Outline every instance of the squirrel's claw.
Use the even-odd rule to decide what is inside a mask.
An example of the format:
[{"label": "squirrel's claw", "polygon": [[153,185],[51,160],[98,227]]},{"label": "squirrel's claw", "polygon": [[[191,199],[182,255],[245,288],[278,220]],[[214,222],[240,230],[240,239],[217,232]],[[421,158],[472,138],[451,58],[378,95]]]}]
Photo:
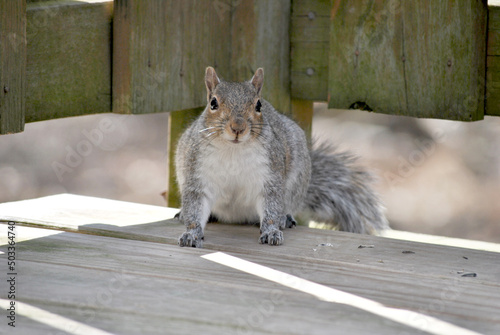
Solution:
[{"label": "squirrel's claw", "polygon": [[272,229],[268,231],[263,233],[262,233],[258,241],[262,244],[276,245],[277,246],[283,244],[284,241],[283,232],[277,229]]},{"label": "squirrel's claw", "polygon": [[203,246],[203,236],[199,236],[191,231],[189,231],[184,233],[179,237],[178,244],[182,247],[189,247],[202,248]]}]

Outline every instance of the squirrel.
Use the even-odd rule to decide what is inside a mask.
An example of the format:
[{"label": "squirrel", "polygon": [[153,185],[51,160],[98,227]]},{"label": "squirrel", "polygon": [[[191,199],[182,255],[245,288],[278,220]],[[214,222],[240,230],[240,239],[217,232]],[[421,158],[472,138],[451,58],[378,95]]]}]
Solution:
[{"label": "squirrel", "polygon": [[282,229],[296,225],[295,215],[304,213],[313,220],[336,225],[339,230],[357,233],[374,233],[389,227],[380,200],[369,185],[374,179],[369,172],[355,165],[355,157],[348,153],[332,153],[333,146],[323,145],[310,149],[304,132],[294,121],[275,110],[271,104],[262,98],[264,72],[262,68],[257,69],[251,80],[244,82],[227,82],[218,77],[214,68],[208,66],[205,75],[208,103],[204,111],[180,137],[175,155],[176,175],[181,197],[181,208],[178,218],[188,227],[178,240],[180,246],[203,247],[204,229],[209,218],[215,217],[218,221],[236,223],[260,223],[260,244],[281,245],[284,241]]}]

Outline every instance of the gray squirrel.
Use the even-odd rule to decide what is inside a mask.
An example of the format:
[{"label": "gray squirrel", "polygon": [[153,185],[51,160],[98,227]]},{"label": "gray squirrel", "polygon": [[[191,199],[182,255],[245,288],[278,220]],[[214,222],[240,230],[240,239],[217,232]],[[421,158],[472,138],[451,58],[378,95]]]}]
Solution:
[{"label": "gray squirrel", "polygon": [[331,152],[333,148],[323,144],[310,150],[303,130],[292,120],[276,111],[271,104],[261,97],[264,77],[264,70],[259,67],[250,81],[237,83],[220,80],[213,67],[207,67],[205,77],[208,104],[201,116],[184,132],[178,143],[175,161],[177,178],[182,204],[178,219],[188,227],[178,240],[180,246],[203,247],[204,229],[210,216],[220,221],[234,223],[260,223],[260,244],[281,245],[284,241],[282,229],[296,225],[295,215],[304,214],[313,220],[336,225],[339,230],[358,233],[374,233],[388,227],[381,203],[369,185],[373,178],[370,173],[355,165],[355,159],[351,154]]}]

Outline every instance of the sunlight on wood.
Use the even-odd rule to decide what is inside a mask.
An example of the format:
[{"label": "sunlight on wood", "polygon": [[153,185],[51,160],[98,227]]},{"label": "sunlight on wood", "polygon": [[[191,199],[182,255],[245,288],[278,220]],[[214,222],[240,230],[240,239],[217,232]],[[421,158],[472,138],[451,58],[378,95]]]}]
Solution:
[{"label": "sunlight on wood", "polygon": [[[57,230],[25,230],[19,231],[16,226],[16,232],[15,239],[16,243],[23,242],[31,240],[50,236],[55,235],[62,233],[61,231]],[[0,246],[4,246],[9,244],[8,235],[8,224],[0,224]],[[0,252],[1,255],[4,252]]]},{"label": "sunlight on wood", "polygon": [[0,220],[9,221],[25,222],[33,224],[42,224],[72,229],[78,229],[81,225],[98,224],[105,224],[122,227],[144,223],[148,223],[173,218],[178,211],[177,209],[99,198],[68,194],[61,194],[35,199],[0,204]]},{"label": "sunlight on wood", "polygon": [[417,242],[433,244],[478,250],[494,252],[500,253],[500,244],[498,244],[480,241],[446,237],[444,236],[438,236],[423,234],[408,232],[393,230],[389,230],[382,232],[381,236],[394,239]]},{"label": "sunlight on wood", "polygon": [[[44,310],[16,300],[18,314],[41,323],[68,333],[74,335],[112,335],[112,334],[70,319],[61,316]],[[0,307],[5,310],[9,308],[10,304],[10,301],[4,299],[0,299]]]},{"label": "sunlight on wood", "polygon": [[454,334],[457,335],[478,335],[479,333],[453,325],[449,323],[427,315],[408,310],[387,307],[375,301],[338,290],[325,286],[279,271],[254,263],[220,252],[216,252],[202,256],[201,257],[214,262],[248,273],[274,282],[282,285],[314,296],[321,300],[335,303],[348,305],[368,312],[402,324],[406,326],[433,334],[440,335]]}]

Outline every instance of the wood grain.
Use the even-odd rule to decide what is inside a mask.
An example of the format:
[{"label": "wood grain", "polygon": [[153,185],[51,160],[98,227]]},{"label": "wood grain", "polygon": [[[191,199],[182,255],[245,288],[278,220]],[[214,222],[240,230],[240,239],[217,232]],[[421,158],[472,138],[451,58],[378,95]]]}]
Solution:
[{"label": "wood grain", "polygon": [[[177,334],[199,332],[210,334],[249,332],[260,334],[330,334],[334,328],[340,333],[366,334],[413,333],[412,329],[347,306],[328,303],[288,288],[204,260],[199,256],[215,251],[223,251],[237,257],[334,288],[379,302],[387,306],[412,310],[485,334],[496,334],[500,329],[497,312],[500,307],[500,269],[498,265],[498,253],[299,227],[285,230],[285,244],[279,247],[258,244],[258,228],[253,226],[208,224],[204,249],[183,248],[177,247],[177,238],[185,229],[178,221],[168,220],[176,210],[166,208],[72,195],[59,195],[0,205],[1,220],[17,220],[17,256],[22,268],[19,275],[19,293],[18,300],[109,332],[124,334]],[[0,250],[4,252],[7,241],[6,225],[0,223]],[[22,326],[34,331],[46,328],[24,318]],[[476,273],[476,277],[462,277],[466,273]],[[27,228],[19,222],[36,226]]]},{"label": "wood grain", "polygon": [[364,102],[374,111],[391,114],[470,121],[482,119],[484,114],[484,81],[485,73],[487,6],[483,1],[444,2],[439,1],[359,1],[336,2],[338,8],[333,12],[330,31],[329,78],[329,108],[348,108],[356,102]]},{"label": "wood grain", "polygon": [[230,10],[220,9],[211,2],[187,1],[146,1],[122,0],[115,2],[113,70],[113,111],[121,113],[145,113],[177,111],[200,107],[205,104],[206,96],[203,79],[206,66],[210,65],[215,66],[223,72],[229,71],[230,25]]},{"label": "wood grain", "polygon": [[[109,237],[62,232],[54,235],[47,234],[43,229],[17,226],[18,235],[30,234],[32,239],[18,243],[19,262],[23,264],[23,271],[19,278],[23,285],[18,300],[113,333],[133,334],[186,333],[202,329],[207,333],[224,333],[236,329],[260,333],[283,334],[328,334],[333,327],[342,332],[379,334],[412,332],[411,329],[343,305],[328,304],[296,291],[202,260],[200,256],[212,251],[205,249],[181,248],[175,245]],[[459,260],[444,248],[438,250],[401,243],[402,248],[414,250],[415,254],[404,255],[399,248],[393,249],[374,239],[374,248],[358,250],[359,241],[340,234],[329,241],[333,246],[314,247],[309,242],[311,236],[301,229],[287,231],[286,248],[275,248],[257,244],[257,239],[252,239],[254,247],[248,249],[245,244],[225,251],[235,256],[325,285],[380,302],[388,306],[413,310],[483,333],[495,333],[500,327],[494,316],[500,302],[500,290],[497,277],[493,280],[484,277],[483,269],[492,268],[495,260],[462,250],[476,263],[483,263],[483,267],[475,269],[479,276],[475,278],[464,278],[451,272],[459,262],[467,263],[463,257]],[[209,226],[210,233],[227,234],[224,241],[231,243],[225,247],[235,246],[246,238],[236,238],[243,228],[243,237],[252,229],[257,235],[258,229],[252,227],[236,227],[215,231]],[[429,259],[437,253],[438,257],[433,257],[434,270],[428,269]],[[224,250],[223,245],[212,244],[215,250]],[[360,261],[343,258],[349,253]],[[400,264],[407,264],[406,268],[399,268]],[[338,246],[337,241],[346,243]]]},{"label": "wood grain", "polygon": [[[186,249],[176,246],[77,234],[64,233],[23,242],[18,245],[19,261],[23,263],[23,274],[19,278],[23,287],[18,296],[18,300],[97,328],[116,334],[191,334],[195,332],[205,334],[330,334],[333,328],[358,334],[386,334],[388,330],[400,333],[411,329],[356,310],[347,306],[330,304],[279,285],[220,266],[200,258],[207,250]],[[32,333],[39,333],[42,328],[29,319],[22,319],[23,329],[33,329]],[[241,255],[237,255],[262,264],[263,258]],[[263,264],[275,267],[277,262],[271,261]],[[22,234],[29,228],[19,227],[18,232]],[[284,262],[287,267],[294,263]]]},{"label": "wood grain", "polygon": [[27,58],[27,87],[26,122],[30,122],[79,115],[111,112],[111,24],[113,1],[89,2],[62,1],[52,2],[37,1],[29,4],[27,12],[27,39],[28,43]]},{"label": "wood grain", "polygon": [[26,0],[1,0],[0,3],[0,134],[5,134],[19,132],[24,130],[24,117],[26,101]]},{"label": "wood grain", "polygon": [[256,69],[260,67],[264,68],[265,78],[262,96],[267,100],[280,112],[290,115],[291,110],[290,97],[290,40],[289,36],[291,0],[277,0],[273,1],[261,0],[237,0],[232,2],[231,31],[231,69],[228,76],[224,75],[225,79],[232,81],[242,81],[251,79]]},{"label": "wood grain", "polygon": [[486,92],[486,114],[500,116],[500,3],[498,3],[494,6],[490,5],[488,8],[489,10],[488,27],[488,38],[487,61]]},{"label": "wood grain", "polygon": [[264,67],[266,75],[264,97],[274,104],[276,108],[286,113],[290,111],[289,74],[289,44],[288,33],[290,0],[271,1],[217,1],[213,2],[187,1],[147,1],[122,0],[115,3],[113,73],[113,111],[121,113],[139,113],[168,112],[198,108],[207,104],[203,78],[206,66],[214,66],[220,77],[230,81],[249,80],[258,67]]},{"label": "wood grain", "polygon": [[332,7],[330,0],[316,0],[312,1],[300,0],[294,0],[292,4],[290,34],[291,60],[291,92],[292,98],[297,99],[316,101],[328,101],[328,67],[330,20],[330,11]]}]

